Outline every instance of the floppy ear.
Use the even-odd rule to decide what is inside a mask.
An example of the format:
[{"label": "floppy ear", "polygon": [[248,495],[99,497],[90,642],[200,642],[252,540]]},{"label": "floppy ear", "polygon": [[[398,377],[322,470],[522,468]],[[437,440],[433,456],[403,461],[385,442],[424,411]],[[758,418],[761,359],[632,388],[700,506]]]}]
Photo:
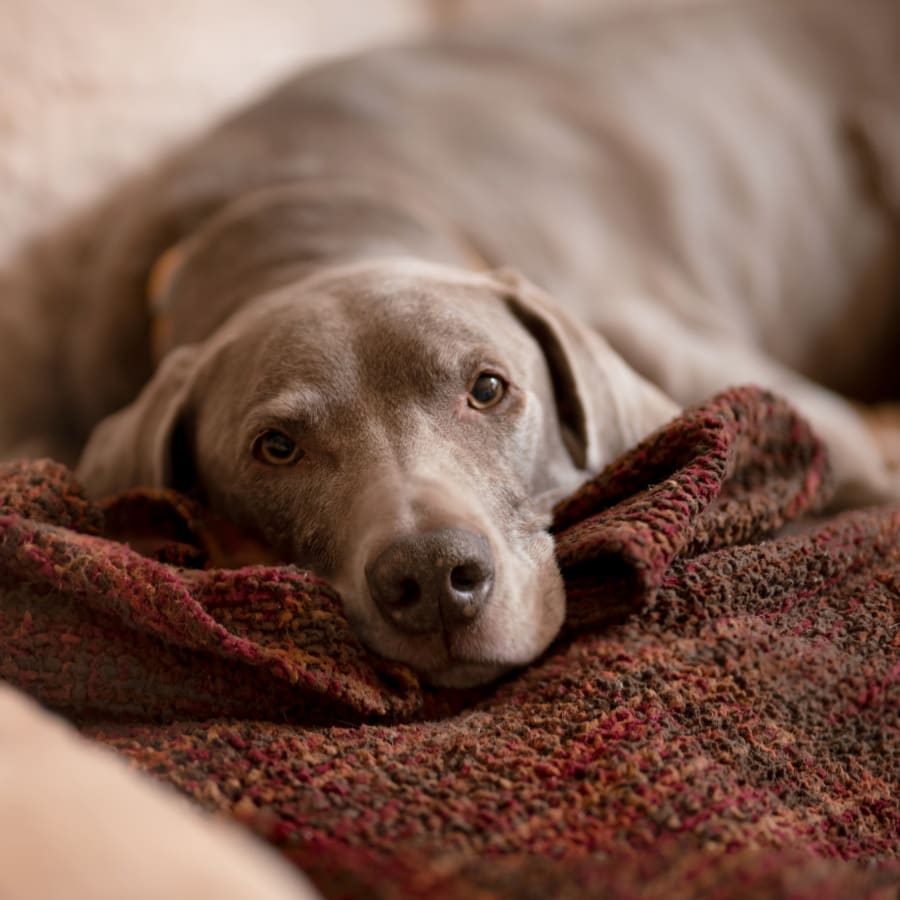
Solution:
[{"label": "floppy ear", "polygon": [[884,100],[869,98],[858,104],[852,115],[845,123],[845,133],[860,168],[863,179],[863,186],[868,192],[873,203],[887,213],[896,226],[900,225],[900,117],[897,113],[896,105]]},{"label": "floppy ear", "polygon": [[617,455],[678,414],[680,408],[656,387],[630,368],[598,333],[569,316],[555,300],[513,270],[501,269],[490,274],[504,297],[510,309],[541,347],[550,373],[563,438],[576,466],[581,470],[598,471]]},{"label": "floppy ear", "polygon": [[89,496],[100,497],[135,486],[168,487],[186,490],[193,481],[193,469],[183,427],[183,421],[197,365],[198,348],[186,345],[171,352],[162,362],[151,380],[133,403],[105,419],[94,429],[77,465],[76,474]]},{"label": "floppy ear", "polygon": [[157,328],[152,340],[155,360],[176,345],[204,341],[251,296],[259,295],[312,274],[327,263],[355,260],[361,240],[378,256],[403,256],[411,245],[419,248],[424,258],[455,260],[463,267],[472,264],[469,246],[461,247],[457,232],[446,231],[429,210],[421,209],[402,198],[386,198],[383,192],[370,190],[346,181],[319,178],[289,185],[280,185],[247,192],[207,219],[186,238],[168,249],[154,264],[148,282],[148,293]]}]

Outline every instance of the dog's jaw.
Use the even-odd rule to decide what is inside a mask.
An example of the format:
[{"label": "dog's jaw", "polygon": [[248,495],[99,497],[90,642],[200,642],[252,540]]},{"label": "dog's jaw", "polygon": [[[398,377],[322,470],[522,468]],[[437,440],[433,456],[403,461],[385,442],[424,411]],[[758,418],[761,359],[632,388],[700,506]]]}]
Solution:
[{"label": "dog's jaw", "polygon": [[[352,628],[363,643],[378,655],[406,664],[421,674],[425,681],[439,687],[464,688],[491,682],[512,669],[531,663],[545,651],[559,632],[565,615],[565,594],[561,576],[553,555],[553,542],[549,533],[543,531],[532,535],[519,546],[506,545],[497,555],[497,589],[480,617],[466,628],[434,635],[404,635],[381,617],[362,579],[337,575],[331,579],[341,595],[345,612]],[[492,535],[492,545],[499,540],[498,535]]]}]

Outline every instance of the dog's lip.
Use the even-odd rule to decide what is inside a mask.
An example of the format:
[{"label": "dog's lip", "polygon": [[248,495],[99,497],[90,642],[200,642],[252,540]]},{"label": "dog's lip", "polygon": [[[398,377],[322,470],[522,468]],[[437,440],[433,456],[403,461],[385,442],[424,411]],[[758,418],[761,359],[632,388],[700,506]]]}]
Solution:
[{"label": "dog's lip", "polygon": [[[426,648],[419,647],[417,652],[412,654],[398,653],[395,658],[409,666],[427,678],[435,678],[444,673],[473,669],[493,673],[506,667],[501,661],[477,652],[465,652],[455,645],[454,637],[462,628],[452,632],[443,631],[439,634],[433,634]],[[465,630],[472,632],[472,626],[467,626]],[[382,652],[376,648],[375,652]]]},{"label": "dog's lip", "polygon": [[453,649],[452,635],[445,630],[439,636],[435,634],[436,644],[433,653],[429,653],[427,665],[416,666],[420,671],[427,672],[440,671],[457,666],[480,665],[490,665],[492,661],[475,654],[468,654]]},{"label": "dog's lip", "polygon": [[442,647],[443,653],[420,670],[428,674],[443,672],[450,670],[469,667],[488,669],[494,670],[505,665],[501,661],[482,652],[467,652],[458,646],[458,639],[466,634],[471,634],[477,630],[475,626],[471,625],[450,631],[444,630],[441,636]]},{"label": "dog's lip", "polygon": [[[447,686],[468,686],[493,680],[514,666],[472,646],[473,640],[477,644],[483,622],[480,616],[473,621],[457,627],[411,637],[394,628],[387,629],[391,639],[372,631],[364,617],[348,615],[349,627],[370,651],[382,657],[408,666],[428,681],[440,685],[444,683],[446,675],[451,681],[462,683]],[[347,594],[332,580],[342,597],[347,598]],[[371,606],[371,598],[367,595],[366,599]]]},{"label": "dog's lip", "polygon": [[362,642],[374,653],[384,658],[398,662],[414,670],[427,682],[437,687],[456,688],[467,688],[492,682],[517,665],[479,653],[463,652],[458,648],[454,649],[451,642],[435,634],[431,636],[431,640],[420,640],[410,653],[410,646],[379,646],[378,642],[361,635]]},{"label": "dog's lip", "polygon": [[466,660],[454,659],[441,666],[420,670],[421,675],[429,682],[438,687],[457,688],[466,688],[488,683],[494,681],[512,666],[481,660]]},{"label": "dog's lip", "polygon": [[461,640],[465,640],[467,636],[477,635],[479,624],[477,620],[454,627],[449,627],[442,622],[440,633],[436,636],[440,641],[447,657],[448,663],[458,662],[462,663],[477,662],[481,661],[472,658],[465,653],[459,651],[458,646]]}]

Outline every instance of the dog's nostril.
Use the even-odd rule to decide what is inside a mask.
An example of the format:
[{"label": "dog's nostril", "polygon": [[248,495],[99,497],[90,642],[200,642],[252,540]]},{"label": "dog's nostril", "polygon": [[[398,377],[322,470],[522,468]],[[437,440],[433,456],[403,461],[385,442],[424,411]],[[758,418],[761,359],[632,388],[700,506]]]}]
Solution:
[{"label": "dog's nostril", "polygon": [[366,565],[365,573],[371,596],[383,617],[400,630],[413,634],[468,627],[479,617],[493,591],[494,567],[490,546],[485,536],[460,528],[447,528],[399,538],[385,548]]},{"label": "dog's nostril", "polygon": [[470,592],[478,587],[486,579],[482,568],[474,563],[468,563],[454,567],[450,574],[450,583],[452,588],[457,591],[464,592]]},{"label": "dog's nostril", "polygon": [[406,578],[401,581],[396,598],[395,605],[399,608],[410,607],[418,603],[421,597],[421,588],[418,582],[410,578]]}]

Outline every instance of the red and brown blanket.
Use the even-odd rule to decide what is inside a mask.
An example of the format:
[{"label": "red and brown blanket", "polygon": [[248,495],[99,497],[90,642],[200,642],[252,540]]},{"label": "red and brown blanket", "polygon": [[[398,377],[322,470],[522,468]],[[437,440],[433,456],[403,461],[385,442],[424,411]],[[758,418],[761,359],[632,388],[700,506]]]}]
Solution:
[{"label": "red and brown blanket", "polygon": [[0,678],[23,689],[211,811],[240,820],[303,867],[327,897],[531,898],[896,897],[900,883],[900,509],[864,510],[784,528],[816,510],[827,489],[827,460],[817,439],[785,403],[758,389],[741,387],[690,410],[628,453],[559,507],[554,528],[570,603],[565,631],[541,660],[498,685],[472,692],[429,691],[407,668],[376,659],[355,641],[330,586],[295,568],[260,565],[228,570],[209,566],[212,537],[202,513],[176,495],[140,491],[97,505],[85,500],[69,471],[51,462],[16,464],[0,469]]}]

